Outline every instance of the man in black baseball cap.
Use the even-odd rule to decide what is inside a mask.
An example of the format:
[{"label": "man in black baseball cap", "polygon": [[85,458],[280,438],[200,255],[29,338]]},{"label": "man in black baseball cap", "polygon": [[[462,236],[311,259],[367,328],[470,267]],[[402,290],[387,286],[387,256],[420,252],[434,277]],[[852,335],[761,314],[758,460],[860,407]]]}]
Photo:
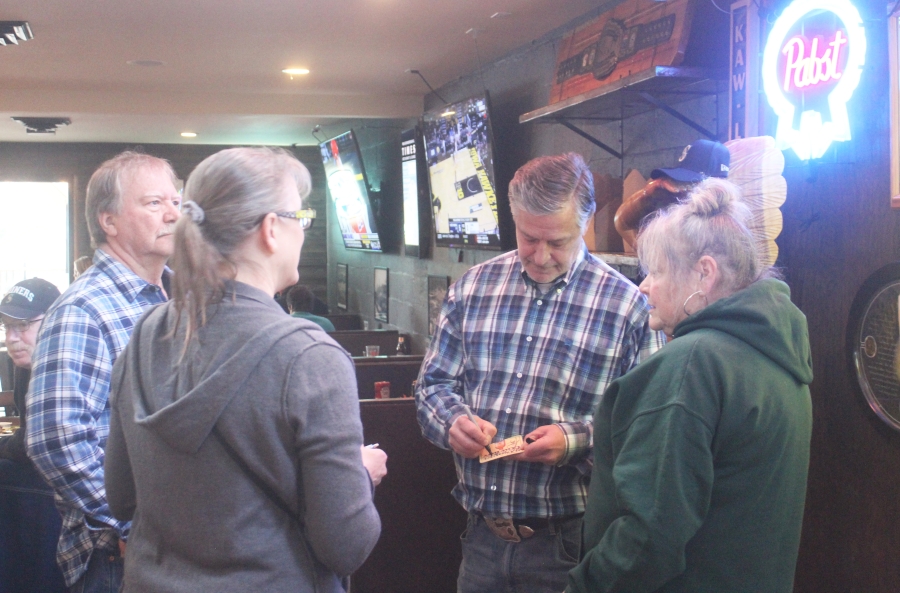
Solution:
[{"label": "man in black baseball cap", "polygon": [[38,278],[33,278],[19,282],[13,286],[0,302],[0,319],[5,329],[8,352],[17,368],[31,369],[31,356],[34,350],[41,318],[60,294],[56,286],[45,280]]},{"label": "man in black baseball cap", "polygon": [[656,169],[651,172],[651,178],[655,179],[665,176],[682,183],[697,183],[707,177],[727,178],[730,164],[730,153],[727,147],[721,143],[703,139],[699,139],[684,148],[675,167]]},{"label": "man in black baseball cap", "polygon": [[3,526],[0,546],[7,550],[14,560],[0,568],[0,582],[7,583],[16,591],[34,591],[61,592],[65,590],[62,574],[55,560],[55,550],[61,527],[61,517],[53,502],[53,491],[42,479],[25,453],[25,398],[28,387],[33,353],[44,314],[60,294],[56,286],[40,278],[33,278],[16,283],[0,300],[0,319],[9,355],[15,366],[13,389],[15,405],[19,412],[20,429],[11,435],[0,435],[0,516],[0,522]]}]

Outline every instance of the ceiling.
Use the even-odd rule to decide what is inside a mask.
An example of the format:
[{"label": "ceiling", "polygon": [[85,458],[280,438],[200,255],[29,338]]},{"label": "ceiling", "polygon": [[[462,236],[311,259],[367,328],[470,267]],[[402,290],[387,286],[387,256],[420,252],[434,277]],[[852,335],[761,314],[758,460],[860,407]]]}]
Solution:
[{"label": "ceiling", "polygon": [[[5,0],[0,7],[0,20],[27,20],[35,38],[0,48],[0,141],[113,142],[227,144],[313,144],[312,128],[347,118],[407,118],[421,115],[427,85],[408,69],[418,69],[436,89],[594,10],[604,2],[588,0],[152,0],[94,0],[85,3],[66,0]],[[68,116],[73,122],[52,134],[30,134],[10,116]],[[310,75],[289,77],[280,70],[290,67],[308,67]],[[130,65],[128,61],[159,61],[159,66]],[[199,134],[190,140],[179,137],[183,130]]]}]

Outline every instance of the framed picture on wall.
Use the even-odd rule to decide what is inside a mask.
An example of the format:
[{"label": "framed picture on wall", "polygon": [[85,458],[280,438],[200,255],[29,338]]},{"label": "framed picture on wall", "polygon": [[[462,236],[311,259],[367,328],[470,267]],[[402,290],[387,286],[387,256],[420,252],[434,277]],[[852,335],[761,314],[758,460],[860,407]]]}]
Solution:
[{"label": "framed picture on wall", "polygon": [[427,278],[428,309],[428,330],[429,336],[434,336],[441,311],[443,300],[445,299],[449,285],[449,277],[445,276],[429,276]]},{"label": "framed picture on wall", "polygon": [[337,265],[337,279],[336,283],[337,293],[337,307],[344,310],[348,310],[348,265],[339,263]]},{"label": "framed picture on wall", "polygon": [[388,268],[382,267],[374,267],[374,319],[387,323],[389,322],[389,272]]}]

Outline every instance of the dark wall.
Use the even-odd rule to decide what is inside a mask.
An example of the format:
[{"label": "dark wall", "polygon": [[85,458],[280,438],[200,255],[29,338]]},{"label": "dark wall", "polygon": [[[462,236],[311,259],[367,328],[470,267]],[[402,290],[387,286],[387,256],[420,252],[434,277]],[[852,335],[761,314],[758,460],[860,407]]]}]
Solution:
[{"label": "dark wall", "polygon": [[[84,212],[86,185],[93,171],[104,161],[125,150],[137,150],[166,159],[170,162],[179,178],[185,181],[196,165],[206,157],[227,147],[203,145],[147,144],[143,145],[104,143],[7,143],[0,143],[0,178],[4,181],[67,181],[70,185],[70,262],[80,256],[92,253]],[[326,297],[326,238],[327,218],[322,218],[307,233],[300,264],[301,282],[307,283],[321,299]],[[324,176],[316,147],[293,147],[293,151],[309,168],[313,178],[313,192],[309,199],[310,206],[316,209],[320,216],[327,216],[325,205]]]},{"label": "dark wall", "polygon": [[900,259],[900,212],[890,209],[890,144],[887,24],[883,2],[855,2],[865,22],[868,41],[865,71],[849,106],[853,140],[833,145],[820,161],[811,165],[798,162],[793,152],[786,152],[787,201],[782,208],[784,223],[778,264],[783,267],[795,303],[806,313],[809,324],[815,379],[812,385],[814,424],[806,513],[795,590],[804,593],[839,592],[893,592],[900,589],[900,488],[900,434],[888,428],[870,411],[856,385],[845,348],[849,312],[854,296],[866,278],[881,266]]}]

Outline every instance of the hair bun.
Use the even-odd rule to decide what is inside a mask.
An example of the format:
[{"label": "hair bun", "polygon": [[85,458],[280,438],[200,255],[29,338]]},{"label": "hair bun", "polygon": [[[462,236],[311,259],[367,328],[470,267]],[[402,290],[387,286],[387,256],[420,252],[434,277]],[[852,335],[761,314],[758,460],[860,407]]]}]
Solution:
[{"label": "hair bun", "polygon": [[728,181],[716,178],[707,178],[699,183],[690,193],[684,202],[692,214],[706,218],[710,218],[724,214],[744,218],[738,214],[739,208],[735,205],[740,203],[740,190]]}]

